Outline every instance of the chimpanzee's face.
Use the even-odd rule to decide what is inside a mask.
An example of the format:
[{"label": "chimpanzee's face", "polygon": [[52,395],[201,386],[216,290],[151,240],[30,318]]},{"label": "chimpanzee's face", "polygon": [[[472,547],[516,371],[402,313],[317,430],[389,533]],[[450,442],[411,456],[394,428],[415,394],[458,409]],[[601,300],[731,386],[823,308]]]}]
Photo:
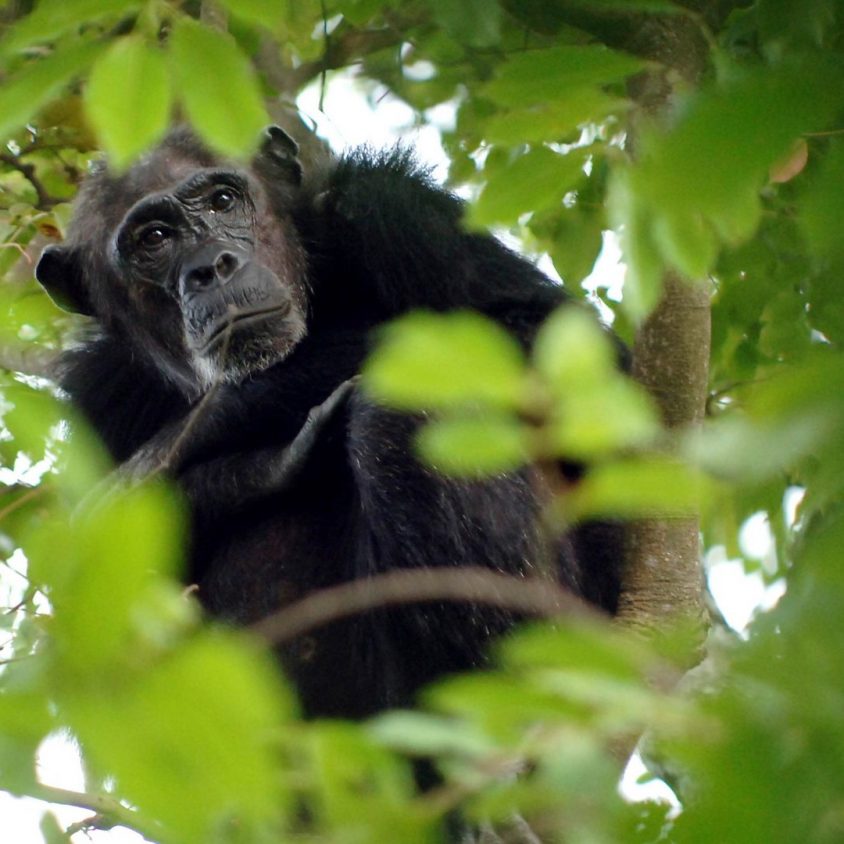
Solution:
[{"label": "chimpanzee's face", "polygon": [[[293,142],[273,128],[260,154],[266,157],[259,169],[222,166],[206,153],[191,155],[187,144],[162,147],[122,177],[94,176],[83,192],[68,242],[46,249],[37,269],[38,278],[57,300],[72,309],[91,314],[144,349],[177,380],[193,381],[200,390],[219,380],[236,381],[285,357],[306,333],[307,271],[306,255],[292,221],[271,202],[261,176],[284,177],[292,187],[300,176]],[[268,173],[267,156],[275,169]]]}]

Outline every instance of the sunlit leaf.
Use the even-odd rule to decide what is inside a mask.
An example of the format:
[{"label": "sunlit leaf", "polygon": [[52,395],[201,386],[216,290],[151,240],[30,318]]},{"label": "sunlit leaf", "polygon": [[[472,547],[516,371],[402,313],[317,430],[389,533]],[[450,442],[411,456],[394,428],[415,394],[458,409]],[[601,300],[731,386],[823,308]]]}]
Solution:
[{"label": "sunlit leaf", "polygon": [[479,402],[505,407],[516,407],[521,394],[525,360],[516,341],[501,327],[473,312],[456,312],[445,314],[418,312],[395,321],[381,331],[381,342],[364,369],[364,385],[380,401],[405,409],[444,408]]},{"label": "sunlit leaf", "polygon": [[92,23],[102,19],[119,17],[135,11],[143,5],[141,0],[41,0],[32,13],[25,16],[9,29],[5,37],[0,43],[0,55],[5,55],[22,49],[36,43],[46,43],[70,31],[79,29],[82,25]]},{"label": "sunlit leaf", "polygon": [[69,695],[67,704],[73,727],[98,769],[114,775],[122,791],[144,815],[160,820],[172,831],[176,841],[226,840],[222,831],[233,824],[240,829],[242,841],[269,842],[277,840],[275,826],[283,809],[283,795],[277,775],[276,752],[271,742],[275,730],[290,713],[290,702],[279,686],[269,658],[222,631],[205,631],[109,698],[107,707],[92,697]]},{"label": "sunlit leaf", "polygon": [[221,0],[221,4],[226,7],[228,11],[247,22],[264,28],[270,32],[274,33],[278,32],[285,19],[289,4],[288,0]]},{"label": "sunlit leaf", "polygon": [[470,209],[469,219],[474,225],[484,226],[514,221],[524,212],[542,208],[562,199],[564,195],[583,174],[584,156],[578,152],[562,155],[543,147],[537,147],[506,166],[492,172],[478,200]]},{"label": "sunlit leaf", "polygon": [[419,712],[394,710],[378,717],[370,725],[371,732],[378,740],[388,746],[419,756],[458,754],[470,756],[482,756],[495,750],[496,745],[487,737],[462,722]]},{"label": "sunlit leaf", "polygon": [[616,375],[598,384],[571,390],[569,394],[563,395],[557,418],[551,421],[549,438],[559,456],[583,458],[594,458],[617,450],[646,445],[656,437],[660,430],[659,417],[651,399],[640,385]]},{"label": "sunlit leaf", "polygon": [[158,140],[167,128],[170,116],[171,94],[169,74],[165,58],[161,52],[146,45],[141,37],[128,36],[114,42],[107,53],[101,57],[93,67],[86,91],[86,106],[88,115],[97,131],[109,156],[110,163],[118,169],[127,165],[135,157]]},{"label": "sunlit leaf", "polygon": [[601,122],[612,114],[623,114],[628,108],[627,101],[607,94],[597,88],[577,88],[569,91],[564,99],[506,107],[491,114],[481,123],[483,135],[490,142],[516,146],[525,143],[555,142],[567,138],[584,124]]},{"label": "sunlit leaf", "polygon": [[488,413],[479,416],[450,418],[428,423],[418,434],[417,445],[422,458],[437,470],[450,475],[461,476],[478,476],[496,474],[516,469],[528,460],[527,436],[522,426],[515,417]]},{"label": "sunlit leaf", "polygon": [[[52,634],[68,669],[95,672],[119,655],[132,651],[140,659],[144,646],[155,648],[155,641],[147,638],[145,624],[159,624],[158,636],[164,632],[166,618],[140,608],[149,606],[150,590],[159,590],[160,575],[174,573],[181,563],[183,528],[173,499],[161,486],[151,485],[112,495],[99,502],[91,502],[70,528],[60,517],[43,526],[31,544],[31,569],[33,580],[45,588],[57,612]],[[182,629],[188,619],[175,617],[169,621]]]},{"label": "sunlit leaf", "polygon": [[7,137],[20,128],[43,106],[59,94],[73,78],[85,71],[103,49],[103,44],[83,42],[72,46],[63,46],[51,55],[27,65],[16,74],[4,80],[0,93],[0,135]]},{"label": "sunlit leaf", "polygon": [[533,360],[538,370],[550,384],[564,395],[571,390],[583,387],[589,388],[594,383],[606,379],[615,371],[617,355],[609,336],[598,322],[596,315],[585,308],[569,306],[558,309],[544,322],[537,335],[533,351]]},{"label": "sunlit leaf", "polygon": [[577,485],[567,497],[565,504],[567,511],[579,518],[610,516],[633,518],[674,518],[694,515],[699,509],[708,488],[704,478],[684,465],[667,459],[641,458],[614,462],[595,467]]},{"label": "sunlit leaf", "polygon": [[407,800],[415,788],[409,767],[401,759],[390,753],[366,732],[357,729],[351,724],[323,722],[310,731],[308,744],[321,797],[316,807],[318,820],[354,839],[360,838],[368,832],[376,840],[393,840],[417,844],[433,841],[430,813],[423,814]]},{"label": "sunlit leaf", "polygon": [[610,183],[608,202],[611,223],[621,232],[620,242],[627,267],[624,283],[623,306],[630,319],[637,325],[651,312],[658,302],[662,291],[664,261],[653,239],[652,222],[647,204],[643,197],[644,190],[634,175],[627,169],[618,168]]},{"label": "sunlit leaf", "polygon": [[234,156],[245,156],[255,149],[260,139],[260,132],[270,122],[254,72],[245,57],[230,37],[186,18],[180,18],[174,28],[170,43],[174,71],[180,95],[192,125],[209,144],[223,153]]},{"label": "sunlit leaf", "polygon": [[600,46],[571,45],[513,53],[500,67],[494,80],[485,86],[484,94],[502,105],[521,106],[527,103],[542,103],[557,99],[566,100],[571,92],[581,90],[586,86],[595,86],[621,81],[642,69],[643,63],[635,57]]}]

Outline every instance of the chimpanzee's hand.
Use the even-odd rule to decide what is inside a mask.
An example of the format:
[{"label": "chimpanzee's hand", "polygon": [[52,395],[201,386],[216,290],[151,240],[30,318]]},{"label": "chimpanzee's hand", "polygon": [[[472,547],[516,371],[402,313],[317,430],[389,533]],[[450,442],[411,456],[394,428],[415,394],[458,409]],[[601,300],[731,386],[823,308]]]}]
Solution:
[{"label": "chimpanzee's hand", "polygon": [[320,404],[311,409],[303,426],[292,441],[268,459],[266,482],[265,490],[279,492],[290,488],[303,474],[315,451],[330,425],[344,410],[359,380],[359,375],[343,382]]},{"label": "chimpanzee's hand", "polygon": [[283,446],[240,452],[206,461],[195,462],[176,475],[179,486],[207,518],[217,510],[228,511],[241,507],[256,499],[290,490],[306,475],[324,445],[329,428],[343,411],[359,379],[355,377],[342,383],[320,404],[311,409],[304,424],[292,441]]}]

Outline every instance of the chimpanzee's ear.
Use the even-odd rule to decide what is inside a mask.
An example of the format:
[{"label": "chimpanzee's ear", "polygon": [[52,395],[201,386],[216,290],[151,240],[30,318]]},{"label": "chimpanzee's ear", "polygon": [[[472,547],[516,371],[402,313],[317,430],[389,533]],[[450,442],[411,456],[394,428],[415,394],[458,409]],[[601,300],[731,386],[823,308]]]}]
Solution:
[{"label": "chimpanzee's ear", "polygon": [[60,307],[69,311],[87,315],[95,315],[83,283],[79,258],[73,248],[63,244],[52,244],[44,249],[35,270],[36,277],[54,302]]},{"label": "chimpanzee's ear", "polygon": [[298,158],[299,147],[293,138],[277,125],[271,125],[265,130],[262,143],[256,159],[265,164],[278,176],[296,185],[300,184],[302,179],[302,168]]}]

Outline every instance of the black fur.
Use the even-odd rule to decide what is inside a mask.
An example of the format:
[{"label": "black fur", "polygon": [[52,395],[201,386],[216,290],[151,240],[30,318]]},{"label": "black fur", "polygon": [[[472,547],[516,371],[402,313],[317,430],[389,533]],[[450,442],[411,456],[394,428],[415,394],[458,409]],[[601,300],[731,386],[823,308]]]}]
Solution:
[{"label": "black fur", "polygon": [[[211,613],[241,623],[252,621],[313,590],[399,568],[478,565],[521,576],[529,574],[541,552],[536,520],[538,505],[528,470],[480,482],[458,481],[437,476],[411,456],[415,420],[372,405],[356,392],[326,431],[304,473],[279,491],[251,484],[251,468],[287,448],[306,421],[309,411],[359,370],[370,347],[372,328],[412,308],[474,308],[500,321],[527,347],[545,316],[565,298],[563,290],[493,238],[461,229],[462,203],[434,184],[406,151],[355,152],[299,185],[282,178],[274,185],[262,168],[254,165],[278,218],[293,228],[307,255],[307,333],[283,359],[235,384],[222,384],[203,422],[203,433],[176,472],[194,504],[194,527],[188,579],[199,584],[199,598]],[[407,705],[420,685],[441,674],[482,664],[488,639],[511,626],[514,617],[500,610],[444,604],[423,604],[370,613],[323,629],[285,651],[284,660],[309,714],[362,716],[392,705]],[[133,203],[156,179],[156,156],[120,180],[98,175],[101,186],[80,199],[71,243],[77,251],[82,279],[101,324],[99,335],[65,356],[61,384],[103,437],[115,460],[125,461],[165,426],[184,417],[200,393],[172,374],[144,341],[147,324],[124,330],[107,309],[116,308],[118,279],[103,264],[103,239],[87,235],[100,202]],[[618,600],[619,532],[610,526],[590,526],[568,536],[556,550],[560,582],[612,613]],[[188,136],[175,135],[168,143],[199,166],[214,163]]]}]

